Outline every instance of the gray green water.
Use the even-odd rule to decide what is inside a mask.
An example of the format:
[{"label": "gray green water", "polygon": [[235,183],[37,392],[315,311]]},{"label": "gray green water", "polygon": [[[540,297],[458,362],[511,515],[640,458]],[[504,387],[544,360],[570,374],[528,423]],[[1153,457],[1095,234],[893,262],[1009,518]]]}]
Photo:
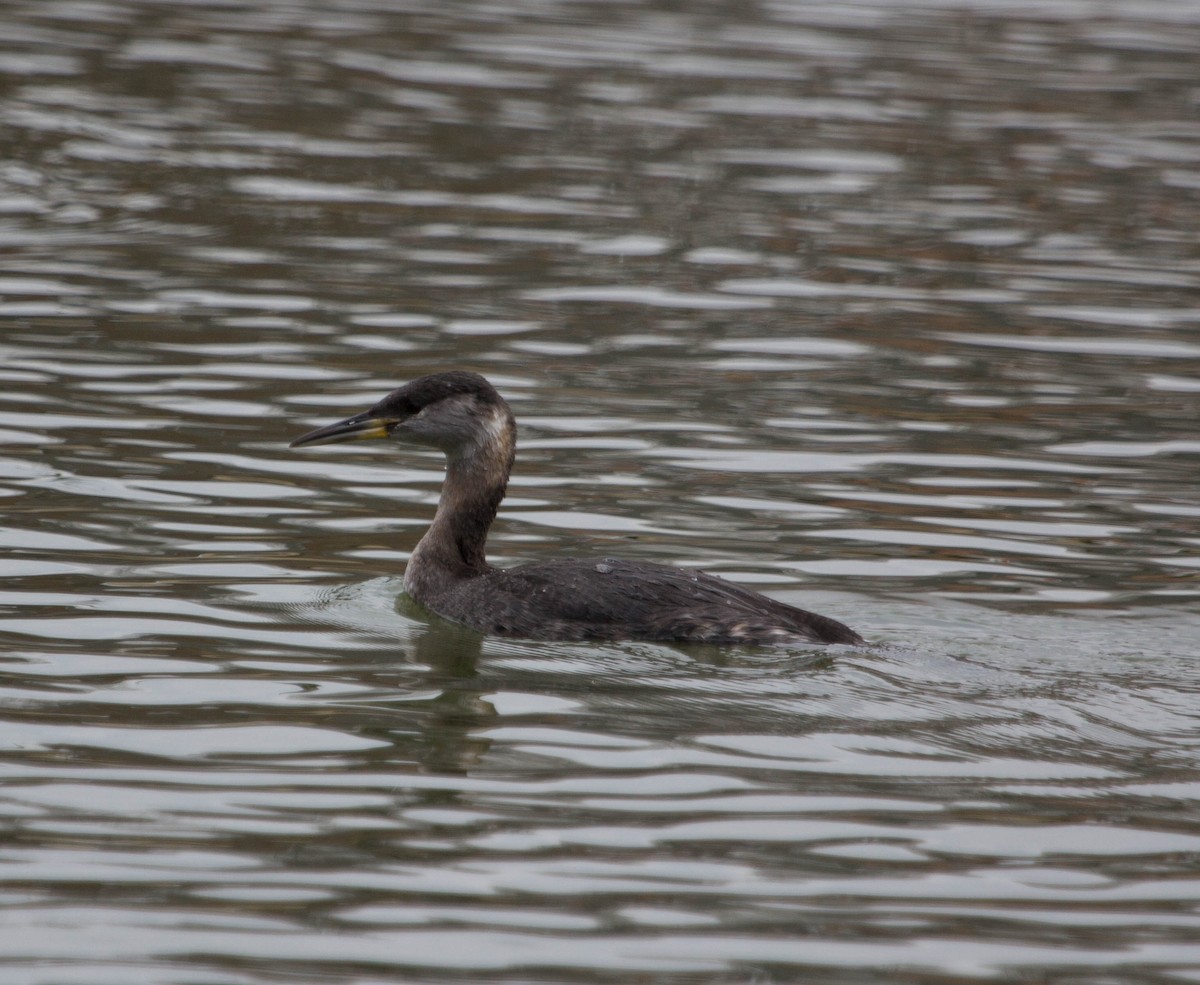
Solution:
[{"label": "gray green water", "polygon": [[[162,2],[29,2],[0,5],[0,972],[5,985],[235,985],[432,982],[709,983],[1160,983],[1200,981],[1200,294],[1200,6],[1184,2],[706,3]],[[430,621],[400,598],[403,564],[431,516],[442,474],[437,457],[367,445],[290,452],[287,441],[423,373],[453,367],[481,370],[510,398],[522,426],[518,470],[490,543],[497,563],[589,552],[695,565],[847,621],[874,646],[782,651],[488,641]]]}]

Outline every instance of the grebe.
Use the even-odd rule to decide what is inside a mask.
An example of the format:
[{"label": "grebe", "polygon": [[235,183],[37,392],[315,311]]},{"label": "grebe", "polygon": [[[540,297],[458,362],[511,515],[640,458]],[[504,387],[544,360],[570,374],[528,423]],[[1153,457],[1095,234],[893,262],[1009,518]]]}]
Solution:
[{"label": "grebe", "polygon": [[703,572],[650,563],[606,558],[573,558],[531,563],[509,569],[492,568],[485,558],[485,540],[505,493],[515,456],[516,426],[510,407],[486,379],[472,372],[452,371],[422,377],[394,391],[365,412],[309,432],[290,443],[292,447],[381,438],[438,449],[447,456],[447,472],[433,522],[412,553],[403,578],[407,594],[432,612],[485,634],[546,640],[608,640],[631,639],[719,644],[864,643],[857,633],[835,620],[785,604]]}]

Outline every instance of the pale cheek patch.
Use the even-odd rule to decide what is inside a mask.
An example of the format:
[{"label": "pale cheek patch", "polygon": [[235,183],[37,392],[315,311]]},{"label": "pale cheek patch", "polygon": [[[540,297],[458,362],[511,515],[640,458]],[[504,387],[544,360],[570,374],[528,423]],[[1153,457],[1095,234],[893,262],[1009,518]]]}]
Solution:
[{"label": "pale cheek patch", "polygon": [[493,409],[486,422],[485,429],[487,436],[482,443],[486,445],[497,444],[505,444],[507,440],[507,421],[505,415],[497,409]]},{"label": "pale cheek patch", "polygon": [[489,409],[485,415],[481,415],[472,429],[469,441],[452,450],[447,452],[452,461],[462,462],[491,461],[496,454],[504,455],[511,447],[512,437],[507,417],[501,410]]}]

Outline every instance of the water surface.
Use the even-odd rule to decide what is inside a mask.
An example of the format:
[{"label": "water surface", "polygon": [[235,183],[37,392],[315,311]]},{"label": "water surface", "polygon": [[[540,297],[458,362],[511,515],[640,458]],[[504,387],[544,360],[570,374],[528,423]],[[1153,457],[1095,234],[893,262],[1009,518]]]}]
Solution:
[{"label": "water surface", "polygon": [[[0,962],[11,985],[554,982],[1188,982],[1200,976],[1200,502],[1196,490],[1200,388],[1200,148],[1194,4],[1088,2],[704,6],[663,3],[422,3],[7,3],[0,54],[0,743]],[[415,611],[400,589],[404,563],[430,518],[442,476],[438,457],[379,445],[288,450],[303,430],[362,409],[405,379],[452,366],[483,371],[512,403],[521,425],[519,465],[489,546],[497,563],[590,552],[701,567],[851,623],[871,647],[780,650],[484,640]]]}]

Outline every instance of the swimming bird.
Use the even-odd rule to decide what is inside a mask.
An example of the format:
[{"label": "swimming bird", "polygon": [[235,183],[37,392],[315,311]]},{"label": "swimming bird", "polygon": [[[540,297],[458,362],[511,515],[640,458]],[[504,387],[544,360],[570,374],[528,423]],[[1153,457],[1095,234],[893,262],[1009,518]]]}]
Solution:
[{"label": "swimming bird", "polygon": [[516,423],[509,405],[485,378],[473,372],[451,371],[421,377],[389,393],[367,411],[303,434],[290,444],[295,447],[381,438],[442,451],[447,459],[446,476],[433,522],[415,548],[404,573],[404,588],[413,599],[436,614],[486,634],[544,640],[650,640],[717,644],[864,643],[857,633],[838,621],[785,604],[704,572],[648,562],[607,558],[571,558],[534,562],[503,570],[489,565],[485,553],[486,538],[504,496],[516,454]]}]

